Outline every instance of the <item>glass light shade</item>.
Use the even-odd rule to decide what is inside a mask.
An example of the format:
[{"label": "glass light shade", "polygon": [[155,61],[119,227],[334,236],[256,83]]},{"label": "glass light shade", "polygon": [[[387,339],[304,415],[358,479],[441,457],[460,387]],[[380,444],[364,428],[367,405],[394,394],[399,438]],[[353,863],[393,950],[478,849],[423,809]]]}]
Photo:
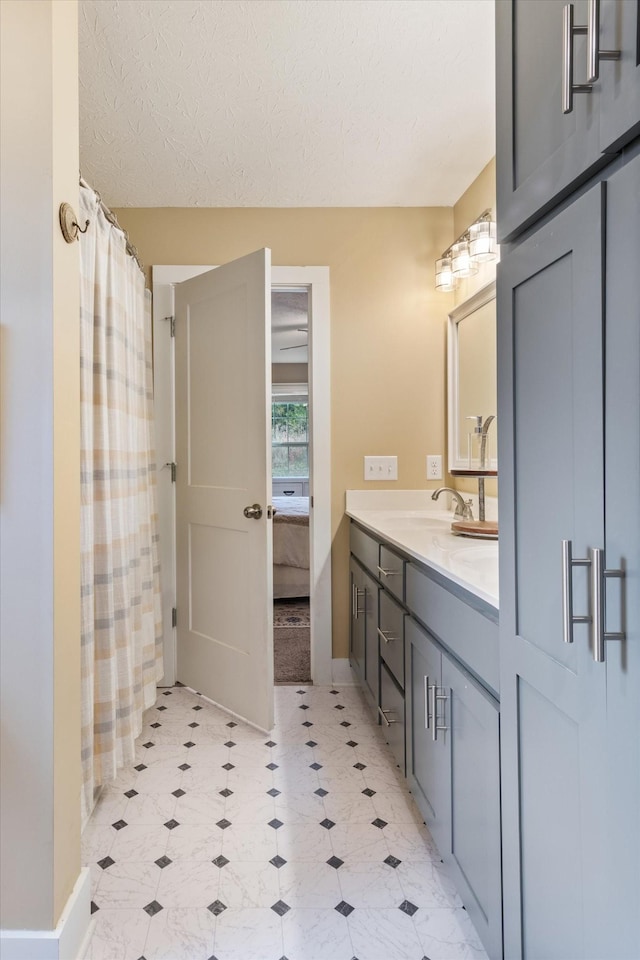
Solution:
[{"label": "glass light shade", "polygon": [[452,245],[451,252],[452,270],[454,278],[462,278],[470,276],[478,272],[479,268],[478,264],[471,259],[468,240],[462,240]]},{"label": "glass light shade", "polygon": [[469,228],[470,239],[469,242],[469,252],[472,259],[477,262],[486,262],[495,260],[497,256],[496,227],[496,222],[487,220],[472,224]]},{"label": "glass light shade", "polygon": [[435,261],[435,283],[436,289],[442,292],[451,292],[455,287],[455,279],[452,272],[452,262],[450,256],[445,256]]}]

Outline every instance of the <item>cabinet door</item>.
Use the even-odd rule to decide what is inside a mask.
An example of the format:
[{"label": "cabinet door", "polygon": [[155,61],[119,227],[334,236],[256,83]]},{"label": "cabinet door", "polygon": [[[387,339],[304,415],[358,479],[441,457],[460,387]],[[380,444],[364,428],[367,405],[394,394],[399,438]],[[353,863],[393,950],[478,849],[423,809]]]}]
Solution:
[{"label": "cabinet door", "polygon": [[434,688],[439,690],[442,685],[441,653],[426,633],[410,618],[405,619],[405,640],[406,662],[405,672],[407,765],[407,775],[412,791],[430,832],[443,858],[449,853],[451,842],[451,785],[448,731],[434,730],[433,700]]},{"label": "cabinet door", "polygon": [[[573,112],[564,115],[562,107],[563,14],[564,0],[496,0],[497,202],[497,215],[500,242],[506,241],[534,219],[590,170],[594,170],[606,162],[600,147],[598,97],[588,93],[574,95]],[[575,83],[586,80],[586,36],[575,36],[573,46]],[[575,24],[587,24],[587,0],[578,0],[574,5]],[[603,71],[612,65],[604,63]]]},{"label": "cabinet door", "polygon": [[441,699],[437,701],[439,722],[449,728],[452,788],[451,805],[451,856],[447,859],[466,908],[493,960],[502,956],[502,898],[501,875],[499,730],[498,704],[443,653]]},{"label": "cabinet door", "polygon": [[379,702],[379,655],[378,622],[378,594],[379,588],[377,582],[364,572],[362,584],[364,591],[363,601],[364,619],[364,638],[365,650],[363,676],[365,693],[369,698],[376,715]]},{"label": "cabinet door", "polygon": [[[606,665],[594,661],[588,624],[574,626],[574,643],[563,642],[561,540],[572,540],[575,558],[586,558],[588,548],[604,546],[603,485],[603,189],[599,184],[505,256],[498,271],[498,417],[501,458],[500,515],[500,658],[504,931],[505,956],[512,960],[582,960],[600,955],[595,948],[597,927],[608,924],[602,914],[602,868],[606,855],[605,781],[606,757]],[[588,570],[578,566],[572,574],[574,615],[586,615],[588,606]]]},{"label": "cabinet door", "polygon": [[350,591],[351,609],[350,632],[350,662],[353,669],[362,684],[364,677],[365,649],[365,621],[364,598],[364,572],[352,556],[350,560]]},{"label": "cabinet door", "polygon": [[603,151],[616,151],[640,133],[640,0],[598,0],[600,7],[600,25],[599,48],[603,50],[620,50],[620,61],[600,61],[599,78],[594,88],[600,98],[600,144]]},{"label": "cabinet door", "polygon": [[609,631],[626,630],[626,640],[606,642],[607,702],[607,822],[609,831],[602,887],[608,924],[602,924],[596,952],[616,960],[636,960],[640,955],[640,933],[637,920],[640,913],[640,753],[637,745],[640,728],[640,271],[640,155],[610,178],[607,186],[606,357],[605,429],[606,443],[606,567],[625,569],[624,592],[615,578],[606,581],[606,626]]}]

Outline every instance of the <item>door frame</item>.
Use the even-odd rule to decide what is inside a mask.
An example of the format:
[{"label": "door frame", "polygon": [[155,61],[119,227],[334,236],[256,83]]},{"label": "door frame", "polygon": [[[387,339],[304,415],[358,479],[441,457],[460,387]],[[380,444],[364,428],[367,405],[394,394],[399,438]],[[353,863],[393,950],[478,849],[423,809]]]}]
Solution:
[{"label": "door frame", "polygon": [[[314,684],[332,683],[331,510],[330,297],[328,266],[292,267],[273,267],[271,280],[271,289],[306,288],[309,294],[309,354],[308,358],[309,412],[311,439],[309,478],[313,505],[309,512],[311,624],[311,677]],[[154,401],[156,444],[158,516],[160,543],[163,625],[164,676],[159,686],[170,686],[176,682],[176,630],[172,623],[172,612],[176,602],[176,574],[175,487],[171,482],[170,464],[175,461],[175,342],[170,335],[170,319],[174,314],[174,285],[216,267],[205,265],[152,265],[153,322]]]}]

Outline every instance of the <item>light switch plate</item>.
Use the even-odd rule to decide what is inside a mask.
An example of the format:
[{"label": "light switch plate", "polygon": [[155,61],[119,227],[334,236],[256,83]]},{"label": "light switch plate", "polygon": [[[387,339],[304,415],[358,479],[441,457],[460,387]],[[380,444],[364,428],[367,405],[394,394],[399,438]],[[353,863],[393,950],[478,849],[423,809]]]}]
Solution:
[{"label": "light switch plate", "polygon": [[398,479],[398,475],[397,456],[364,456],[364,477],[365,481],[390,481]]},{"label": "light switch plate", "polygon": [[426,477],[430,480],[442,480],[442,459],[441,455],[427,455],[426,460]]}]

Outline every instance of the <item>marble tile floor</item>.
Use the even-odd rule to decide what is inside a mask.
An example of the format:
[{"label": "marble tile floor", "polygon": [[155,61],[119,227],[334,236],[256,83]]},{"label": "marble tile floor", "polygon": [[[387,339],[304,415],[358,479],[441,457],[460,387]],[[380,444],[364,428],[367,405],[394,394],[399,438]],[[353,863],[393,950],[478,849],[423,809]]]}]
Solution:
[{"label": "marble tile floor", "polygon": [[106,788],[83,834],[83,862],[91,868],[93,923],[84,960],[395,960],[486,960],[485,952],[389,752],[356,687],[276,687],[276,723],[269,736],[233,719],[184,686],[159,691],[156,705],[145,714],[145,725],[137,743],[135,763]]}]

